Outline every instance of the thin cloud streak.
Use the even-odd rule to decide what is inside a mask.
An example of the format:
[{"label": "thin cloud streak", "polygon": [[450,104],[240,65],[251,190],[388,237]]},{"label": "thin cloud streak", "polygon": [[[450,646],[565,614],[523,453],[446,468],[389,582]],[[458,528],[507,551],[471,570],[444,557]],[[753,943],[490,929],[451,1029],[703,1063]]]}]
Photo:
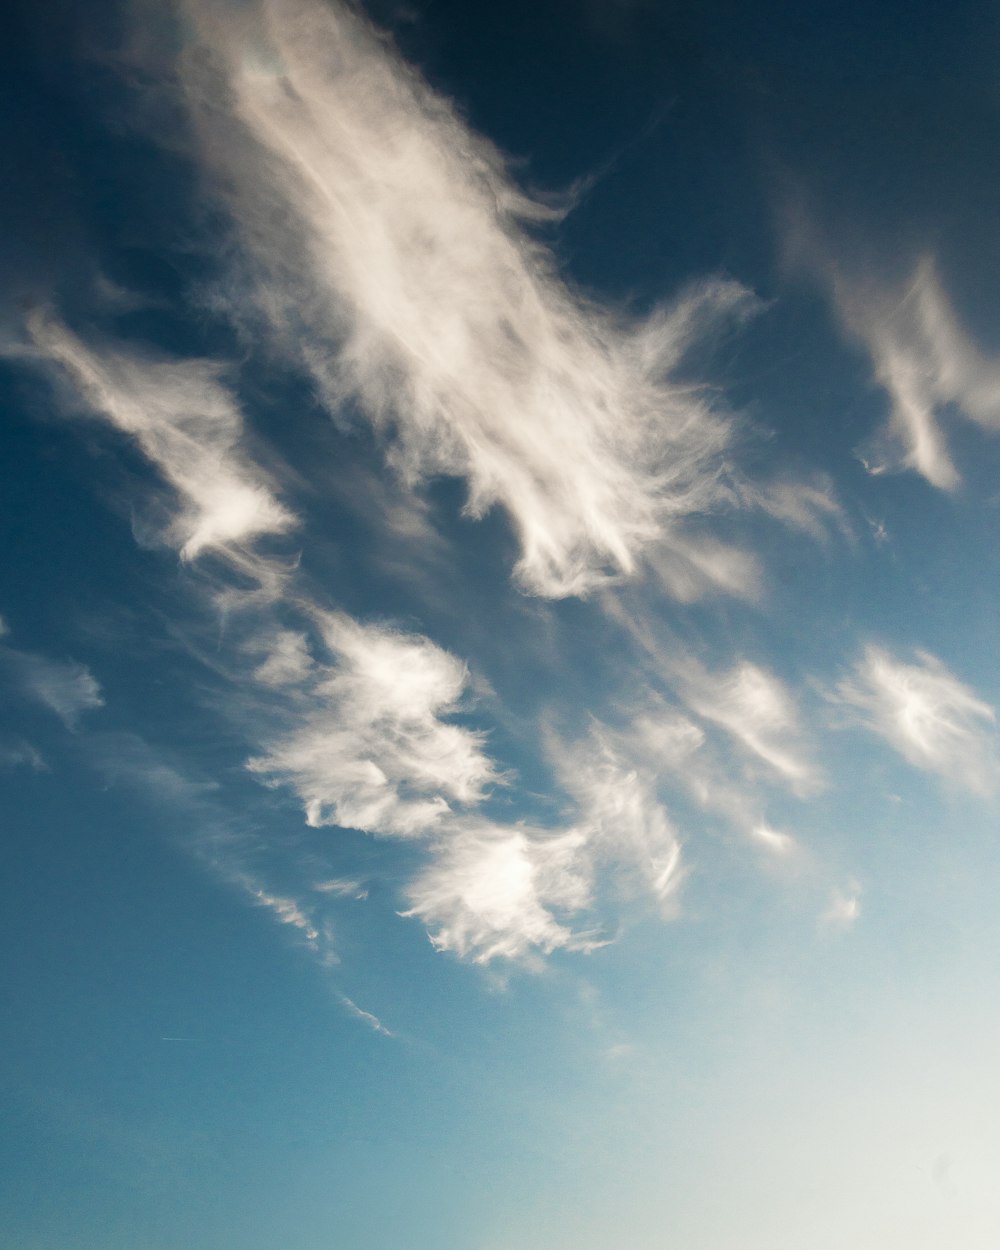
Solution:
[{"label": "thin cloud streak", "polygon": [[760,666],[748,661],[741,661],[727,671],[711,672],[691,658],[675,661],[676,680],[686,702],[701,717],[720,726],[749,753],[759,759],[795,793],[804,796],[818,790],[823,784],[822,773],[810,758],[804,746],[805,734],[799,713],[791,694],[778,678]]},{"label": "thin cloud streak", "polygon": [[234,820],[224,807],[216,783],[193,779],[135,735],[96,736],[89,745],[96,766],[113,784],[124,783],[185,815],[185,831],[182,837],[184,847],[220,881],[269,914],[273,920],[296,933],[299,943],[326,969],[339,963],[332,927],[326,918],[318,914],[306,890],[298,891],[269,884],[268,849],[259,834],[247,828],[246,819]]},{"label": "thin cloud streak", "polygon": [[924,257],[916,266],[909,283],[902,291],[853,282],[832,269],[830,280],[837,308],[848,333],[863,343],[872,358],[876,377],[890,399],[890,414],[885,428],[862,450],[868,470],[873,474],[910,469],[941,490],[955,490],[962,478],[952,458],[945,429],[945,412],[962,417],[988,431],[1000,432],[1000,361],[987,357],[963,329],[950,302],[932,258]]},{"label": "thin cloud streak", "polygon": [[89,347],[56,318],[35,313],[28,321],[28,330],[36,362],[71,384],[74,401],[133,439],[144,456],[155,466],[176,493],[178,508],[165,527],[164,540],[178,548],[183,559],[250,543],[261,536],[285,533],[295,525],[295,518],[277,499],[265,473],[241,448],[244,431],[243,417],[222,379],[223,369],[214,362],[195,360],[177,361],[152,358],[121,346]]},{"label": "thin cloud streak", "polygon": [[[0,642],[0,665],[8,671],[23,693],[55,714],[69,730],[76,731],[82,714],[105,706],[100,685],[87,666],[71,660],[57,661],[38,653],[19,649]],[[43,757],[30,744],[20,742],[0,753],[0,759],[10,763],[26,763],[37,771],[45,768]],[[0,638],[8,636],[10,631],[4,626],[0,633]]]},{"label": "thin cloud streak", "polygon": [[610,313],[571,290],[530,228],[554,212],[516,189],[497,150],[466,127],[449,103],[432,91],[361,18],[339,3],[321,6],[302,0],[264,0],[238,13],[210,4],[188,5],[185,32],[198,32],[180,60],[180,79],[192,112],[205,169],[233,218],[243,256],[222,299],[237,319],[258,317],[310,369],[336,418],[354,397],[386,439],[389,460],[410,484],[444,473],[467,480],[469,515],[481,516],[498,504],[509,515],[521,545],[515,575],[525,590],[552,598],[584,593],[608,577],[635,574],[643,553],[666,541],[677,521],[734,500],[720,476],[734,426],[698,390],[669,381],[687,351],[724,320],[745,317],[756,307],[753,297],[735,282],[707,281],[642,321]]}]

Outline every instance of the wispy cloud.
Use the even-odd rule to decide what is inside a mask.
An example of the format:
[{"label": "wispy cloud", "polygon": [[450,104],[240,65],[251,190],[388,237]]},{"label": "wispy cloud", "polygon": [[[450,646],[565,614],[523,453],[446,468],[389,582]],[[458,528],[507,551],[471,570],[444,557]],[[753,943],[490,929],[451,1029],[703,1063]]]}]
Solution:
[{"label": "wispy cloud", "polygon": [[992,431],[1000,431],[1000,360],[988,358],[959,323],[931,257],[920,260],[907,286],[900,290],[851,281],[831,268],[831,282],[839,312],[848,331],[865,345],[871,356],[877,378],[889,397],[891,408],[887,426],[864,451],[869,472],[876,473],[899,469],[913,469],[935,486],[949,491],[957,486],[961,478],[951,456],[945,429],[945,414],[962,417]]},{"label": "wispy cloud", "polygon": [[335,415],[352,396],[387,438],[389,459],[408,482],[446,473],[467,480],[469,514],[479,517],[497,504],[507,512],[521,542],[516,577],[531,592],[553,597],[583,593],[606,576],[634,573],[643,552],[669,535],[672,524],[727,497],[720,484],[720,457],[731,441],[732,423],[713,409],[704,393],[669,379],[689,348],[723,319],[746,316],[755,302],[736,282],[708,281],[643,320],[608,311],[570,289],[532,227],[555,214],[517,189],[497,151],[465,125],[448,102],[431,90],[348,6],[296,0],[263,0],[238,12],[220,5],[190,4],[180,75],[199,135],[201,156],[234,220],[244,257],[243,283],[222,297],[237,318],[260,317],[310,368]]},{"label": "wispy cloud", "polygon": [[[277,339],[307,368],[336,419],[359,406],[378,430],[391,463],[409,487],[441,473],[466,479],[471,514],[503,508],[521,543],[516,573],[523,589],[558,599],[645,570],[681,602],[717,593],[754,598],[762,584],[758,560],[738,547],[685,525],[691,517],[724,504],[756,510],[820,539],[842,520],[827,482],[750,487],[728,469],[735,424],[702,390],[677,381],[680,367],[723,319],[747,316],[755,302],[737,283],[706,281],[642,320],[600,307],[568,286],[534,228],[552,212],[519,192],[501,158],[350,9],[298,0],[260,0],[240,10],[210,2],[186,5],[178,72],[196,123],[207,178],[229,208],[242,252],[222,300],[231,315]],[[82,339],[51,315],[30,319],[30,355],[73,392],[73,401],[129,438],[174,494],[159,536],[187,559],[219,554],[268,590],[237,605],[217,672],[235,677],[233,698],[256,778],[296,796],[310,826],[336,826],[414,842],[423,864],[400,890],[439,948],[482,963],[595,946],[606,939],[594,916],[610,893],[649,897],[665,916],[673,913],[684,874],[682,839],[660,794],[665,777],[748,832],[768,828],[752,789],[758,771],[803,795],[819,785],[794,699],[779,678],[746,660],[711,668],[675,655],[664,677],[690,710],[617,736],[596,722],[582,743],[550,752],[566,803],[557,820],[497,820],[490,794],[513,780],[489,754],[487,733],[469,726],[471,677],[463,661],[421,634],[337,612],[305,577],[267,553],[267,543],[299,523],[254,449],[224,368],[211,362],[163,360],[126,345]],[[271,878],[248,847],[208,811],[195,852],[326,963],[336,956],[322,909],[354,890],[354,881]],[[399,492],[398,514],[384,523],[419,543],[434,534],[428,516]],[[151,764],[138,771],[199,813],[207,800]],[[204,581],[225,610],[241,595],[207,560]],[[705,743],[728,738],[736,745],[715,754]]]},{"label": "wispy cloud", "polygon": [[575,913],[590,903],[590,863],[585,832],[573,829],[559,833],[494,825],[486,821],[450,822],[431,863],[406,890],[412,907],[404,915],[419,917],[429,929],[434,947],[483,964],[497,958],[523,960],[561,948],[588,949],[599,943],[592,933],[580,934],[556,917],[558,912]]},{"label": "wispy cloud", "polygon": [[289,701],[290,727],[249,762],[250,770],[268,782],[288,784],[301,798],[310,825],[334,824],[391,836],[418,836],[437,824],[453,804],[477,804],[486,787],[499,779],[496,770],[484,752],[482,735],[442,718],[457,710],[468,679],[465,665],[423,637],[376,625],[363,625],[339,613],[316,613],[328,660],[315,664],[309,687]]},{"label": "wispy cloud", "polygon": [[902,661],[881,647],[870,645],[865,649],[852,674],[837,686],[836,697],[859,712],[863,725],[882,737],[914,767],[935,773],[983,794],[991,792],[1000,778],[994,710],[954,676],[937,658],[921,650],[915,653],[915,662]]},{"label": "wispy cloud", "polygon": [[764,847],[776,854],[786,855],[795,848],[795,839],[787,833],[775,829],[765,823],[759,823],[752,828],[752,836]]},{"label": "wispy cloud", "polygon": [[549,748],[555,757],[560,780],[579,808],[575,826],[585,834],[591,856],[610,865],[620,881],[632,890],[637,887],[654,898],[664,914],[670,915],[675,907],[675,897],[683,876],[680,838],[656,791],[661,776],[628,753],[631,744],[622,735],[616,737],[595,723],[588,738],[568,749],[554,744]]},{"label": "wispy cloud", "polygon": [[767,670],[749,661],[741,661],[728,670],[712,672],[690,657],[674,661],[678,686],[686,702],[696,714],[720,726],[749,753],[763,762],[797,794],[807,795],[823,785],[822,773],[810,757],[805,730],[793,697],[783,682]]},{"label": "wispy cloud", "polygon": [[35,698],[49,708],[71,729],[75,729],[83,712],[102,707],[104,703],[99,684],[86,666],[72,661],[60,662],[22,652],[18,653],[17,662],[25,688]]},{"label": "wispy cloud", "polygon": [[832,929],[847,930],[855,924],[861,915],[861,887],[857,882],[853,882],[845,889],[836,888],[831,891],[828,906],[820,918],[821,926]]},{"label": "wispy cloud", "polygon": [[30,743],[22,738],[5,738],[0,740],[0,768],[12,769],[19,767],[27,767],[36,772],[47,771],[48,766],[41,752]]},{"label": "wispy cloud", "polygon": [[112,783],[129,785],[184,816],[183,845],[222,883],[241,894],[247,901],[267,912],[277,923],[294,931],[300,944],[324,967],[331,968],[339,962],[332,926],[316,905],[321,902],[305,887],[294,887],[288,883],[289,865],[284,865],[283,884],[273,885],[272,852],[260,834],[243,819],[236,821],[224,806],[217,783],[194,778],[135,734],[95,736],[88,746],[95,765]]},{"label": "wispy cloud", "polygon": [[395,1035],[376,1015],[360,1007],[349,997],[345,994],[340,994],[338,997],[341,1004],[351,1016],[365,1024],[375,1032],[387,1037],[394,1037]]},{"label": "wispy cloud", "polygon": [[[75,730],[83,713],[105,706],[100,686],[87,666],[71,660],[59,661],[35,652],[18,649],[0,641],[0,665],[10,673],[14,681],[26,695],[55,713],[68,729]],[[41,756],[25,743],[21,749],[28,752],[18,762],[30,763],[34,767],[41,767]],[[0,632],[0,639],[9,636],[9,629],[4,624]]]},{"label": "wispy cloud", "polygon": [[213,362],[165,360],[119,345],[88,346],[55,318],[36,313],[27,324],[37,363],[61,373],[71,385],[72,401],[128,435],[176,493],[177,505],[162,536],[188,560],[206,551],[238,546],[267,534],[284,533],[296,523],[293,516],[278,500],[266,473],[243,451],[243,417],[222,379],[223,368]]},{"label": "wispy cloud", "polygon": [[318,893],[332,895],[338,897],[347,897],[363,901],[368,895],[367,887],[361,881],[339,878],[333,878],[325,881],[314,882],[311,888]]}]

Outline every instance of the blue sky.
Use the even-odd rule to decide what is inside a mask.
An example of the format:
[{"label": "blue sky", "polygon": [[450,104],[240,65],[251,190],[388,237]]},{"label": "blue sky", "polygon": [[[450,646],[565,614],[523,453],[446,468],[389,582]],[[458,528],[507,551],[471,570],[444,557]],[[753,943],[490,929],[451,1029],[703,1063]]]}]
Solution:
[{"label": "blue sky", "polygon": [[0,746],[4,875],[2,1222],[16,1250],[390,1250],[701,1250],[994,1248],[1000,1234],[997,1039],[997,540],[1000,349],[995,320],[996,16],[984,7],[728,5],[592,0],[509,4],[140,1],[13,10],[3,42],[5,115],[0,350],[4,459]]}]

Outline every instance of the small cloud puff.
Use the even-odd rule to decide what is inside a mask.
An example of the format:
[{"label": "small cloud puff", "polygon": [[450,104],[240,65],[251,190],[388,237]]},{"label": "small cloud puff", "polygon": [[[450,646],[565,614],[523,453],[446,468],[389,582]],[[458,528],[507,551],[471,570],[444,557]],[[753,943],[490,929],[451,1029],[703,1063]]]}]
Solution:
[{"label": "small cloud puff", "polygon": [[[404,634],[384,626],[363,625],[342,614],[317,612],[317,622],[331,662],[315,665],[307,688],[289,693],[290,728],[268,743],[263,753],[248,761],[250,770],[271,784],[288,783],[301,799],[310,825],[337,825],[393,837],[419,837],[441,820],[453,803],[465,805],[481,802],[485,788],[500,778],[483,750],[483,736],[441,718],[457,709],[467,683],[466,665],[423,637]],[[263,667],[274,682],[288,654],[282,639]],[[289,675],[297,683],[302,665],[295,664]]]},{"label": "small cloud puff", "polygon": [[831,892],[829,905],[820,918],[820,922],[823,927],[844,931],[854,926],[861,914],[861,886],[856,882],[852,882],[845,890],[835,889]]},{"label": "small cloud puff", "polygon": [[403,915],[418,917],[430,930],[434,947],[483,964],[497,958],[523,960],[561,948],[591,949],[600,943],[590,934],[578,935],[554,916],[553,911],[577,912],[590,903],[590,864],[585,851],[587,839],[583,830],[571,830],[557,834],[474,821],[451,826],[432,863],[406,890],[412,906]]},{"label": "small cloud puff", "polygon": [[853,675],[837,685],[836,697],[859,712],[861,723],[888,742],[911,766],[933,772],[983,795],[993,791],[999,776],[994,710],[954,676],[937,658],[921,650],[915,653],[916,663],[902,661],[880,647],[870,644],[856,664]]}]

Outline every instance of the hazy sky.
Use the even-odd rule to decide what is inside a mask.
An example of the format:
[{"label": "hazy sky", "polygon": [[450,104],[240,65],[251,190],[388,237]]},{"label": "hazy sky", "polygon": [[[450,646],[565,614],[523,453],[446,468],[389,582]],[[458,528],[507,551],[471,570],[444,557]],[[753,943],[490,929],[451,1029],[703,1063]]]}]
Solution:
[{"label": "hazy sky", "polygon": [[989,6],[677,4],[652,0],[414,1],[353,7],[336,0],[54,0],[13,10],[3,31],[0,358],[3,411],[0,788],[5,873],[0,1221],[13,1250],[981,1250],[1000,1240],[998,737],[1000,333],[997,329],[1000,21]]}]

